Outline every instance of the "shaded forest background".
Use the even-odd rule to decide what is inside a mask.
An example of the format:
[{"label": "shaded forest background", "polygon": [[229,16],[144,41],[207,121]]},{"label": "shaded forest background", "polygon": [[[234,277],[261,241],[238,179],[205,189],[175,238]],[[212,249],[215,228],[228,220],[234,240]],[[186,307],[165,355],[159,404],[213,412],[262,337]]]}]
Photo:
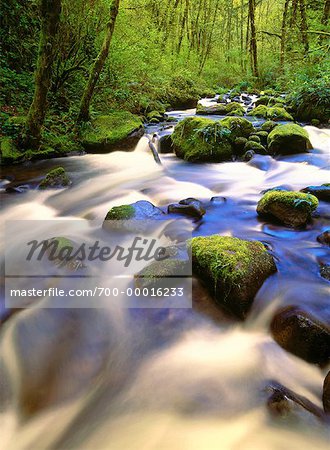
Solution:
[{"label": "shaded forest background", "polygon": [[[189,100],[231,88],[251,92],[262,89],[295,92],[298,97],[303,89],[317,96],[328,97],[330,80],[329,39],[329,23],[330,0],[123,0],[118,3],[118,14],[114,19],[109,54],[105,54],[104,65],[99,72],[91,98],[91,116],[115,110],[124,110],[141,115],[168,107],[189,106]],[[0,35],[1,47],[0,66],[2,135],[14,134],[18,124],[6,120],[8,115],[26,115],[32,102],[35,89],[34,73],[38,63],[38,50],[41,44],[40,31],[43,18],[47,15],[47,7],[55,8],[56,3],[60,8],[59,21],[53,43],[47,45],[52,47],[52,62],[49,90],[47,89],[48,107],[44,133],[71,132],[79,114],[83,94],[109,30],[110,10],[114,3],[110,0],[66,0],[50,2],[27,0],[8,0],[1,3],[1,22]]]}]

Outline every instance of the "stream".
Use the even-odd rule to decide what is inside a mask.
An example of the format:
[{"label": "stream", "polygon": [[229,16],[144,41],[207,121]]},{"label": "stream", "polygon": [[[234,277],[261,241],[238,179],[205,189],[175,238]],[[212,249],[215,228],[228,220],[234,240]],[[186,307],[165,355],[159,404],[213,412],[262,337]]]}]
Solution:
[{"label": "stream", "polygon": [[[173,154],[159,154],[162,165],[156,164],[149,147],[147,134],[141,138],[134,151],[96,155],[90,154],[37,162],[5,168],[1,184],[2,220],[45,220],[63,218],[93,221],[93,227],[100,227],[108,210],[114,206],[146,200],[161,208],[188,197],[193,197],[205,202],[206,213],[201,221],[193,223],[193,236],[219,234],[263,241],[275,257],[278,272],[267,279],[255,298],[250,314],[243,324],[222,315],[199,285],[194,292],[196,308],[190,309],[52,309],[32,308],[18,312],[2,325],[0,344],[0,447],[6,450],[41,449],[150,450],[187,449],[329,449],[330,428],[302,409],[294,418],[273,418],[267,410],[267,386],[272,379],[321,406],[322,385],[329,368],[321,369],[286,352],[273,341],[268,329],[273,313],[283,305],[302,305],[325,322],[330,323],[329,282],[319,275],[320,264],[330,264],[329,249],[317,242],[317,236],[329,228],[330,211],[327,203],[320,201],[316,216],[306,229],[297,230],[259,220],[255,209],[262,191],[278,186],[293,190],[329,182],[330,130],[306,126],[314,149],[309,153],[278,157],[256,155],[248,162],[232,162],[213,164],[191,164],[179,159]],[[56,166],[64,166],[73,184],[67,189],[41,191],[34,188],[47,172]],[[156,139],[172,132],[174,127],[161,125],[147,126],[146,133]],[[4,190],[12,179],[27,186],[22,193],[9,193]],[[194,110],[171,112],[171,116],[180,118],[195,114]],[[9,242],[1,242],[2,256],[7,245],[13,245],[16,238],[14,233]],[[92,233],[86,226],[81,233]],[[0,313],[5,315],[3,299]]]}]

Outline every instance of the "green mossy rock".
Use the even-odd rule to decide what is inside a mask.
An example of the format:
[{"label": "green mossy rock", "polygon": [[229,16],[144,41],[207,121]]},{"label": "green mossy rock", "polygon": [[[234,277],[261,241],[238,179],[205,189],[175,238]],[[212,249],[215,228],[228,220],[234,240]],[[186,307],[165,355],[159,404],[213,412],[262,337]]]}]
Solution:
[{"label": "green mossy rock", "polygon": [[248,140],[251,141],[253,141],[259,143],[261,142],[261,140],[259,136],[255,134],[251,134],[253,135],[250,135]]},{"label": "green mossy rock", "polygon": [[236,102],[231,102],[226,105],[226,110],[227,114],[232,112],[235,111],[239,111],[243,113],[244,115],[245,111],[243,107],[240,103]]},{"label": "green mossy rock", "polygon": [[282,120],[285,121],[292,121],[295,119],[282,107],[274,107],[276,106],[268,108],[267,114],[267,118],[276,121]]},{"label": "green mossy rock", "polygon": [[311,121],[311,125],[317,127],[320,125],[320,120],[316,119],[312,119]]},{"label": "green mossy rock", "polygon": [[244,153],[244,149],[245,145],[248,141],[247,138],[243,137],[237,137],[234,141],[233,146],[234,144],[235,154],[240,155],[241,155]]},{"label": "green mossy rock", "polygon": [[318,207],[318,199],[313,195],[292,191],[276,191],[272,190],[265,193],[263,197],[259,201],[257,207],[257,213],[263,217],[275,219],[285,225],[292,227],[300,227],[305,226],[311,219],[312,212]]},{"label": "green mossy rock", "polygon": [[270,98],[267,106],[274,106],[278,105],[280,107],[284,107],[282,106],[286,104],[286,102],[283,98],[279,97],[275,97]]},{"label": "green mossy rock", "polygon": [[248,116],[261,117],[266,117],[267,115],[268,110],[267,106],[264,105],[260,105],[250,111],[248,114]]},{"label": "green mossy rock", "polygon": [[276,271],[276,266],[272,257],[267,251],[263,244],[257,241],[248,241],[226,236],[213,235],[206,237],[196,237],[187,242],[188,252],[192,262],[193,273],[201,279],[210,290],[214,297],[217,304],[223,307],[237,317],[241,319],[245,318],[250,308],[256,294],[262,285],[266,278]]},{"label": "green mossy rock", "polygon": [[269,133],[268,140],[267,139],[269,152],[274,155],[283,154],[291,154],[307,152],[308,150],[313,148],[309,140],[309,136],[307,131],[299,125],[295,124],[285,124],[277,126],[274,130]]},{"label": "green mossy rock", "polygon": [[261,97],[255,101],[255,107],[258,107],[259,105],[263,105],[267,106],[269,102],[270,98],[269,96],[263,96]]},{"label": "green mossy rock", "polygon": [[138,117],[126,111],[117,111],[105,116],[100,116],[93,120],[91,124],[84,125],[80,134],[81,143],[86,151],[92,153],[105,153],[117,150],[133,150],[138,141],[144,132],[141,119]]},{"label": "green mossy rock", "polygon": [[213,162],[230,161],[232,158],[232,150],[230,138],[231,132],[220,123],[209,119],[196,117],[189,117],[180,122],[176,126],[172,135],[172,140],[175,152],[178,157],[190,162]]},{"label": "green mossy rock", "polygon": [[19,151],[16,146],[14,142],[11,138],[7,137],[1,137],[0,142],[1,164],[2,165],[8,165],[22,160],[24,156],[24,154]]},{"label": "green mossy rock", "polygon": [[265,147],[261,144],[252,140],[247,140],[249,141],[245,144],[244,151],[246,152],[250,150],[252,150],[256,153],[260,154],[267,155],[267,151]]},{"label": "green mossy rock", "polygon": [[243,112],[245,111],[241,109],[238,109],[234,110],[226,114],[228,116],[234,116],[243,117],[245,112]]},{"label": "green mossy rock", "polygon": [[280,125],[279,124],[273,121],[267,120],[269,121],[265,121],[261,126],[261,131],[265,131],[269,133],[276,127]]},{"label": "green mossy rock", "polygon": [[196,114],[203,115],[226,115],[227,111],[225,105],[219,103],[207,106],[205,106],[198,102],[196,110]]},{"label": "green mossy rock", "polygon": [[255,135],[259,137],[260,141],[263,144],[261,145],[267,146],[267,142],[268,134],[270,134],[266,131],[257,131]]},{"label": "green mossy rock", "polygon": [[159,112],[160,111],[152,111],[148,113],[146,117],[148,122],[151,123],[158,123],[164,120],[164,114]]},{"label": "green mossy rock", "polygon": [[39,189],[60,188],[65,187],[71,184],[71,182],[65,171],[66,170],[62,167],[57,167],[48,172],[46,176],[41,182],[39,185]]},{"label": "green mossy rock", "polygon": [[252,133],[256,130],[255,129],[252,123],[246,119],[237,117],[226,117],[220,121],[220,124],[224,127],[228,128],[231,132],[231,139],[233,140],[237,138],[238,137],[246,137],[246,138]]}]

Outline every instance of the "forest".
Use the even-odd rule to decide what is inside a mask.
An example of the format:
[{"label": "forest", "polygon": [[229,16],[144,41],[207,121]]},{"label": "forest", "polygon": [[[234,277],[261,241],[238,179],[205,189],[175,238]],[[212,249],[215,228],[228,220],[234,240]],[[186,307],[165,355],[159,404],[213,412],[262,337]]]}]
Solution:
[{"label": "forest", "polygon": [[329,450],[330,412],[330,40],[330,0],[7,0],[0,2],[0,194],[2,223],[0,237],[0,448],[4,450],[288,450]]}]

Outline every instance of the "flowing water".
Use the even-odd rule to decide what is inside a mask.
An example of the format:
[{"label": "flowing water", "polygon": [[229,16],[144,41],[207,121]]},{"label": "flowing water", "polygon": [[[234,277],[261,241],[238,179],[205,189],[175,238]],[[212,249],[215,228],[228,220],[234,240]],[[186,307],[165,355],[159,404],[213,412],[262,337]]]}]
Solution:
[{"label": "flowing water", "polygon": [[[1,422],[0,447],[7,450],[36,449],[164,449],[329,449],[329,428],[308,413],[298,412],[296,416],[283,419],[270,417],[265,405],[269,394],[265,388],[273,379],[321,406],[322,386],[327,369],[321,369],[285,352],[271,338],[268,328],[273,312],[281,305],[303,305],[326,322],[330,322],[329,283],[319,276],[319,264],[329,262],[329,251],[315,240],[329,225],[330,213],[325,202],[319,202],[318,215],[305,230],[294,230],[259,220],[255,210],[261,191],[277,186],[298,190],[304,187],[329,182],[329,131],[306,126],[314,146],[312,153],[278,158],[256,155],[249,163],[189,164],[171,155],[161,155],[162,166],[156,164],[149,149],[147,136],[141,139],[134,152],[116,152],[104,155],[86,155],[39,162],[16,168],[6,168],[2,196],[3,220],[74,218],[100,225],[110,207],[145,199],[160,207],[187,197],[195,197],[205,202],[207,212],[200,222],[193,223],[193,235],[221,234],[260,240],[266,244],[276,259],[278,272],[267,280],[258,293],[247,321],[242,325],[225,318],[212,306],[206,293],[199,287],[195,294],[198,309],[157,310],[89,309],[50,309],[32,308],[15,314],[2,326],[0,346],[0,418]],[[4,189],[11,179],[33,187],[49,169],[59,165],[64,166],[73,182],[72,187],[58,191],[41,191],[31,188],[20,194],[7,194]],[[148,129],[148,133],[160,135],[169,133],[173,130],[155,126]],[[174,112],[179,117],[190,115],[194,111]],[[3,241],[1,250],[12,243]]]}]

